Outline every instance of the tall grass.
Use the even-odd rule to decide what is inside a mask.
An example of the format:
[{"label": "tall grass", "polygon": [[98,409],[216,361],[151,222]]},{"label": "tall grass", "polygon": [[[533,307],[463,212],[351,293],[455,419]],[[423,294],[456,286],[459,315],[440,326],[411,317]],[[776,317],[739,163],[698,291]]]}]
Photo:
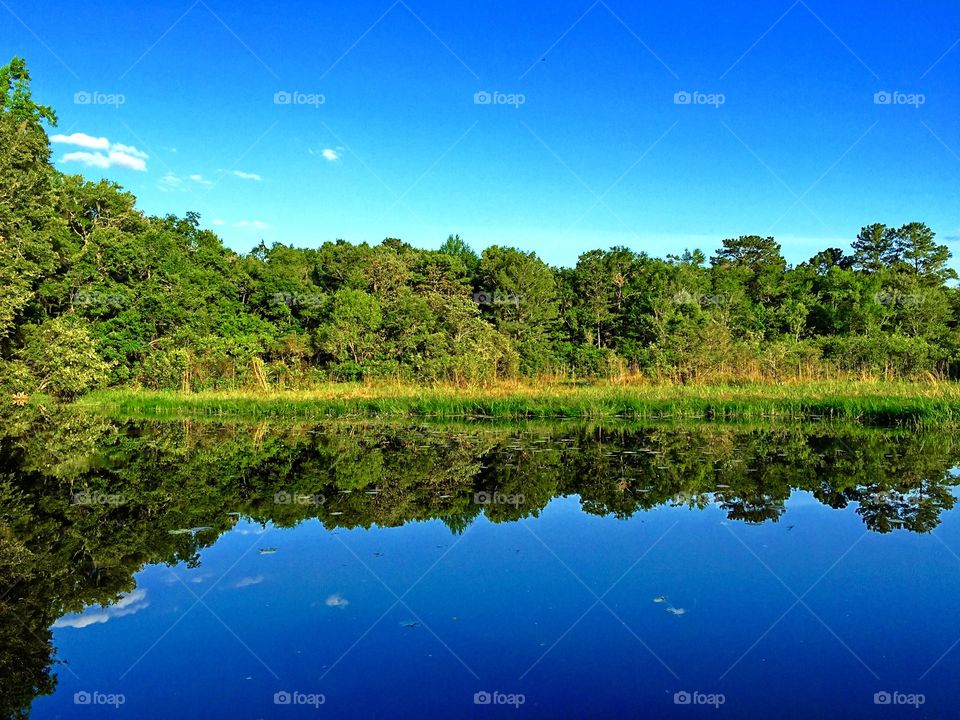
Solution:
[{"label": "tall grass", "polygon": [[161,391],[109,390],[92,394],[79,401],[79,405],[118,414],[157,417],[211,416],[313,418],[378,416],[393,417],[543,418],[736,419],[802,420],[833,419],[873,425],[915,425],[960,426],[960,385],[948,383],[820,381],[779,385],[761,384],[725,385],[651,385],[609,382],[592,384],[509,382],[482,387],[436,385],[332,383],[295,391],[215,391],[192,393]]}]

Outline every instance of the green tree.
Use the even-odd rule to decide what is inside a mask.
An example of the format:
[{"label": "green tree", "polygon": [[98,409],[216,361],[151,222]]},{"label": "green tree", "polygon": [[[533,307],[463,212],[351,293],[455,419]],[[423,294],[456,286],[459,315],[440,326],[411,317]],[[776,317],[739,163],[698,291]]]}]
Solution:
[{"label": "green tree", "polygon": [[488,318],[498,330],[511,339],[520,356],[522,372],[533,373],[549,369],[554,361],[551,344],[556,327],[558,312],[557,289],[553,271],[532,252],[528,253],[512,248],[492,246],[482,252],[475,288],[484,317]]},{"label": "green tree", "polygon": [[78,395],[102,383],[106,378],[109,367],[98,354],[97,347],[89,332],[72,317],[66,316],[47,321],[41,325],[26,328],[24,345],[17,355],[39,381],[36,391],[48,391],[56,395],[70,397]]},{"label": "green tree", "polygon": [[935,234],[926,224],[919,222],[910,222],[897,229],[894,236],[895,250],[897,258],[907,265],[916,276],[939,283],[948,279],[957,279],[957,273],[948,266],[951,254],[947,246],[935,243]]},{"label": "green tree", "polygon": [[896,261],[896,231],[879,222],[863,227],[857,237],[852,243],[853,255],[853,263],[855,267],[866,272],[877,273],[891,266]]},{"label": "green tree", "polygon": [[344,288],[338,291],[333,296],[328,321],[319,331],[319,345],[338,363],[353,363],[354,372],[362,372],[363,366],[375,357],[379,349],[379,332],[383,318],[381,306],[376,298],[364,291]]}]

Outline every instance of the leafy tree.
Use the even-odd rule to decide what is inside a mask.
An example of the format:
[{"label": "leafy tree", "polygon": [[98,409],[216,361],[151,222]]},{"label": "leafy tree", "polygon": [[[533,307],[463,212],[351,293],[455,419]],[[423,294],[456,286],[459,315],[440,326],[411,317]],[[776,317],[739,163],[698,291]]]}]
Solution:
[{"label": "leafy tree", "polygon": [[945,280],[958,278],[955,270],[946,266],[951,256],[948,247],[935,242],[935,234],[925,223],[911,222],[902,226],[895,232],[894,239],[896,257],[907,265],[913,273],[919,277],[939,283]]},{"label": "leafy tree", "polygon": [[374,356],[379,345],[379,332],[383,319],[381,306],[375,297],[364,291],[344,288],[336,292],[333,296],[328,322],[318,332],[320,346],[338,363],[352,362],[356,372],[361,371],[362,366]]},{"label": "leafy tree", "polygon": [[853,260],[854,266],[866,272],[877,273],[882,271],[892,265],[896,259],[896,231],[879,222],[863,227],[852,245],[854,251]]},{"label": "leafy tree", "polygon": [[42,120],[54,126],[57,122],[57,116],[51,107],[37,104],[33,101],[30,86],[31,78],[24,59],[15,56],[8,65],[0,67],[0,111],[11,116],[15,121],[39,124]]},{"label": "leafy tree", "polygon": [[47,391],[60,396],[75,396],[103,382],[107,376],[108,366],[98,354],[96,344],[88,331],[71,317],[65,316],[26,329],[24,347],[18,352],[18,356],[38,380],[37,391]]},{"label": "leafy tree", "polygon": [[479,266],[480,261],[479,257],[459,235],[449,235],[447,239],[440,245],[439,252],[455,257],[463,263],[468,277],[472,277],[476,272]]},{"label": "leafy tree", "polygon": [[520,355],[521,370],[532,373],[550,368],[553,362],[550,344],[556,326],[558,307],[556,282],[552,270],[532,252],[528,253],[512,248],[491,246],[482,253],[475,286],[484,316],[490,319],[495,328],[510,338]]}]

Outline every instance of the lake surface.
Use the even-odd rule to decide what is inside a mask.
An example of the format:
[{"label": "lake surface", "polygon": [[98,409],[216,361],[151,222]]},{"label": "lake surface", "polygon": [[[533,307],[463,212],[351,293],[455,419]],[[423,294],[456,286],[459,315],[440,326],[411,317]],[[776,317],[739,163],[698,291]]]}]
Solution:
[{"label": "lake surface", "polygon": [[820,426],[549,424],[516,425],[335,423],[312,425],[123,422],[65,413],[7,431],[0,444],[0,705],[6,718],[22,711],[33,718],[608,717],[948,718],[960,716],[960,527],[956,509],[960,441],[948,434]]}]

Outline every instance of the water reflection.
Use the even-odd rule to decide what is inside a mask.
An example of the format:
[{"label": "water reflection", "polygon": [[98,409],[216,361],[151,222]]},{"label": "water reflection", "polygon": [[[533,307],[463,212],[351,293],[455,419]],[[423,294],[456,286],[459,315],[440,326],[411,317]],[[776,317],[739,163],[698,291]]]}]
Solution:
[{"label": "water reflection", "polygon": [[[82,627],[137,612],[150,604],[146,592],[136,589],[133,574],[149,563],[199,565],[199,553],[243,518],[287,528],[315,516],[329,529],[398,526],[415,520],[438,519],[458,534],[482,514],[496,523],[537,515],[556,496],[577,496],[585,513],[627,518],[660,506],[720,507],[729,521],[747,523],[779,522],[791,493],[805,491],[822,504],[839,510],[852,505],[867,529],[877,533],[931,531],[955,502],[952,469],[960,463],[960,447],[953,435],[815,426],[764,427],[718,425],[594,426],[552,424],[513,426],[351,423],[321,425],[225,425],[210,423],[122,423],[63,411],[8,429],[0,444],[0,712],[5,717],[26,717],[33,698],[53,692],[57,675],[71,672],[55,660],[50,627]],[[333,593],[323,601],[328,608],[344,610],[350,599]],[[264,578],[252,575],[236,581],[237,588],[258,585]],[[658,597],[672,614],[683,611]],[[81,613],[94,603],[105,607]]]}]

